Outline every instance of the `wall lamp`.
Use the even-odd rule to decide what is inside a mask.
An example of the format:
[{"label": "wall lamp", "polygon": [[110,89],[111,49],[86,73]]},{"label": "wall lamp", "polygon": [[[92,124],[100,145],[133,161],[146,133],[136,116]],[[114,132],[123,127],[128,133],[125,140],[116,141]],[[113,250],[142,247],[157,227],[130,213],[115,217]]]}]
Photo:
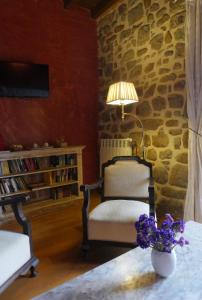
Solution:
[{"label": "wall lamp", "polygon": [[134,103],[139,101],[135,87],[133,83],[121,81],[110,85],[108,92],[106,103],[106,104],[113,105],[117,105],[121,106],[121,116],[122,120],[124,120],[126,116],[130,116],[134,118],[140,125],[142,130],[142,134],[140,144],[141,145],[143,141],[144,135],[144,130],[143,125],[140,119],[138,118],[133,114],[124,112],[124,106],[130,104]]}]

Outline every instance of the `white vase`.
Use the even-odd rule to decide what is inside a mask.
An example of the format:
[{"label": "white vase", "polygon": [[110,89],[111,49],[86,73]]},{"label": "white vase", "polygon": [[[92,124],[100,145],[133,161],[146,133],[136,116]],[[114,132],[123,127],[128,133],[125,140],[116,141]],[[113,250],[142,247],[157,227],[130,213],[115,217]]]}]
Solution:
[{"label": "white vase", "polygon": [[170,252],[172,253],[162,252],[158,251],[154,249],[152,249],[151,255],[151,259],[153,267],[156,273],[163,277],[167,277],[173,273],[175,269],[176,265],[176,254],[174,249]]}]

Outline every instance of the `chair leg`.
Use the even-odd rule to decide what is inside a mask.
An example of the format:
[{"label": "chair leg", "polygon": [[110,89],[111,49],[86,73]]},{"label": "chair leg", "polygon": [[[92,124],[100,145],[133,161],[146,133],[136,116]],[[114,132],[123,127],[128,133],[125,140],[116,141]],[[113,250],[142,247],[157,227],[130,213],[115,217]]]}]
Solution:
[{"label": "chair leg", "polygon": [[86,244],[83,243],[81,247],[82,253],[84,258],[87,258],[90,248],[89,244],[85,243]]},{"label": "chair leg", "polygon": [[31,277],[36,277],[37,276],[37,272],[35,267],[33,266],[31,266],[30,271],[30,277],[33,278]]}]

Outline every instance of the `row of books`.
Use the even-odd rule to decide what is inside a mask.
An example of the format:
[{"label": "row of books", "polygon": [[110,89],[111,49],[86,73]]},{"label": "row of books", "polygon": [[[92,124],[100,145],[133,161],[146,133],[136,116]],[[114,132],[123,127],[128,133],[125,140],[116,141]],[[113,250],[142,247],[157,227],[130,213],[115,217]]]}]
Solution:
[{"label": "row of books", "polygon": [[55,200],[60,199],[65,197],[78,196],[78,193],[76,189],[69,186],[69,187],[64,188],[60,188],[52,189],[51,192],[51,198]]},{"label": "row of books", "polygon": [[70,180],[77,180],[77,172],[76,168],[74,168],[70,169],[58,170],[51,173],[45,174],[45,179],[46,183],[51,185],[52,184],[57,183],[66,182]]},{"label": "row of books", "polygon": [[65,155],[55,156],[51,156],[50,159],[50,165],[54,166],[55,167],[60,166],[64,166],[68,165],[73,166],[71,165],[76,165],[76,155],[72,154],[67,154]]},{"label": "row of books", "polygon": [[66,166],[70,165],[71,166],[75,164],[76,164],[76,156],[74,155],[70,155],[66,154],[68,155],[55,156],[39,158],[29,158],[12,160],[4,161],[0,162],[0,176],[8,175],[12,174],[25,172],[36,171],[42,169],[46,169],[52,167]]},{"label": "row of books", "polygon": [[25,181],[24,178],[20,177],[15,177],[17,178],[9,178],[1,179],[0,182],[0,194],[4,194],[13,193],[27,189],[27,186]]}]

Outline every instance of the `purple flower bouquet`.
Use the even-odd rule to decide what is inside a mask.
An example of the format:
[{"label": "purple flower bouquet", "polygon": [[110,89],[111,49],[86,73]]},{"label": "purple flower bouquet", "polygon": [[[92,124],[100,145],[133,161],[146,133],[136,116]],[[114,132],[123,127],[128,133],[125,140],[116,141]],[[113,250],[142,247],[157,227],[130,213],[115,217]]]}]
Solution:
[{"label": "purple flower bouquet", "polygon": [[183,233],[185,226],[184,221],[180,220],[175,222],[170,214],[165,214],[165,219],[160,227],[158,228],[154,217],[150,216],[150,217],[145,214],[142,215],[140,215],[139,220],[135,223],[135,227],[137,231],[137,244],[142,248],[146,248],[150,247],[156,249],[157,251],[171,253],[172,249],[177,245],[183,246],[189,243],[183,236],[177,237],[179,233]]}]

